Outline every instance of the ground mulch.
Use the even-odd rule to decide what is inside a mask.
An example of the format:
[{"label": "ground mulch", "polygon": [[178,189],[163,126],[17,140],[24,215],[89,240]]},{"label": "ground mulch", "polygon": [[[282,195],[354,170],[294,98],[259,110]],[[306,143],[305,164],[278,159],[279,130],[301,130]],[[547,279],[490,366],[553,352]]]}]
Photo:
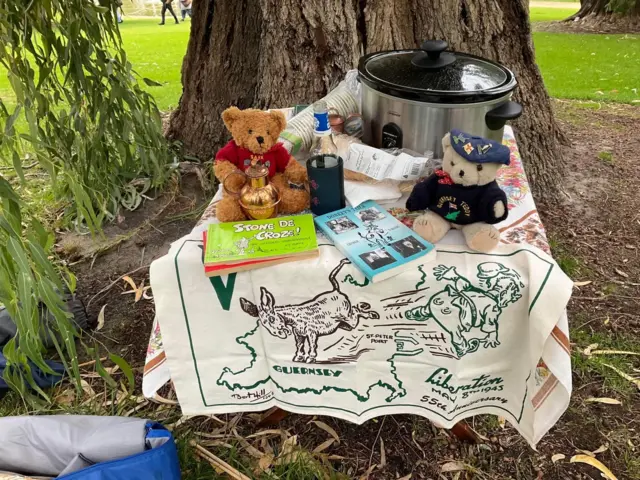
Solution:
[{"label": "ground mulch", "polygon": [[585,34],[636,34],[640,33],[640,17],[627,17],[615,15],[605,15],[595,16],[591,15],[581,19],[544,22],[536,22],[532,24],[533,30],[539,32]]}]

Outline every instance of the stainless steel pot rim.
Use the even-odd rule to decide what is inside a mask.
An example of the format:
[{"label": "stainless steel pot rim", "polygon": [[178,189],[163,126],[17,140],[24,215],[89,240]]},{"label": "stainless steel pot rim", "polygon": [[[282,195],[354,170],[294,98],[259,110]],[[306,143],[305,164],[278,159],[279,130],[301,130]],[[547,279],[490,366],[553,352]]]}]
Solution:
[{"label": "stainless steel pot rim", "polygon": [[490,100],[480,102],[458,103],[433,103],[422,101],[406,99],[401,97],[384,93],[372,87],[365,83],[364,86],[365,87],[375,94],[393,101],[424,107],[452,109],[460,109],[491,106],[496,105],[509,100],[513,96],[513,91],[510,91],[503,95]]},{"label": "stainless steel pot rim", "polygon": [[390,50],[371,53],[361,57],[358,66],[359,78],[362,83],[379,92],[403,100],[410,100],[425,103],[441,104],[450,103],[465,104],[486,102],[504,96],[506,92],[511,92],[517,87],[517,82],[512,71],[497,62],[478,56],[460,52],[448,52],[463,58],[473,59],[496,66],[506,74],[506,80],[501,84],[485,90],[463,91],[428,90],[402,86],[393,84],[372,76],[366,67],[368,62],[374,58],[391,54],[405,54],[420,51],[415,49],[406,49],[402,50]]}]

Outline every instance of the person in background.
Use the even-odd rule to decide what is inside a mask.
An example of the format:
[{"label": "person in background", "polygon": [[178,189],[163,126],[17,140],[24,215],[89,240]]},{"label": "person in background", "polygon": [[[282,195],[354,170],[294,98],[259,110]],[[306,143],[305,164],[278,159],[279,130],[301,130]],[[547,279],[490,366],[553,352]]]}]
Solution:
[{"label": "person in background", "polygon": [[122,5],[123,5],[121,0],[116,0],[116,9],[117,23],[123,23],[123,14]]},{"label": "person in background", "polygon": [[162,0],[163,4],[163,6],[161,12],[162,22],[158,25],[164,25],[165,23],[165,15],[167,10],[170,12],[174,19],[176,24],[180,23],[179,22],[177,17],[171,5],[173,0]]},{"label": "person in background", "polygon": [[192,0],[179,0],[179,3],[181,12],[182,20],[184,21],[187,14],[191,19],[192,17],[191,8],[192,4]]}]

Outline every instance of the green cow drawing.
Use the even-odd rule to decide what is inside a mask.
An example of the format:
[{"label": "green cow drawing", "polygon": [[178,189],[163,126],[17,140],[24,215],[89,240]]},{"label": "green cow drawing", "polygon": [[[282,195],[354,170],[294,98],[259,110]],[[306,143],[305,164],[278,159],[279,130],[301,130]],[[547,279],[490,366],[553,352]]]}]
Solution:
[{"label": "green cow drawing", "polygon": [[519,274],[515,271],[495,262],[485,262],[477,266],[478,286],[473,285],[469,280],[459,274],[454,267],[439,265],[433,269],[435,278],[446,283],[445,287],[431,296],[425,305],[406,311],[405,318],[416,321],[434,320],[449,336],[459,358],[476,351],[482,345],[486,348],[494,348],[500,345],[498,334],[499,319],[503,309],[519,300],[522,296],[520,292],[524,285]]}]

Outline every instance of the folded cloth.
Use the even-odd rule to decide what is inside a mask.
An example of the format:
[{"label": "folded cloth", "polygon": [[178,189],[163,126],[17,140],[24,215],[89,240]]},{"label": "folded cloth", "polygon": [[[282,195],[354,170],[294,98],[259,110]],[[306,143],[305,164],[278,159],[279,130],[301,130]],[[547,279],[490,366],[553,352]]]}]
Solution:
[{"label": "folded cloth", "polygon": [[351,206],[357,206],[368,200],[372,200],[381,203],[398,200],[402,195],[397,182],[393,181],[387,181],[371,184],[364,182],[345,180],[345,196]]}]

